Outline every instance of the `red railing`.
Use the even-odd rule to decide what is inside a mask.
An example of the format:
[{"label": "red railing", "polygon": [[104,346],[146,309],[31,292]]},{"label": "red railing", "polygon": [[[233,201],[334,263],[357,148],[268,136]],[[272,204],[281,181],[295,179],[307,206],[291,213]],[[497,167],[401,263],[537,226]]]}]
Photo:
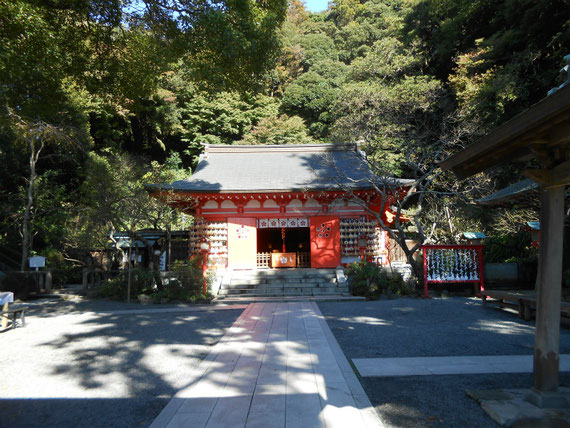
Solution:
[{"label": "red railing", "polygon": [[479,293],[484,290],[483,263],[482,255],[483,245],[422,245],[423,259],[425,297],[428,298],[428,283],[473,283],[479,286]]}]

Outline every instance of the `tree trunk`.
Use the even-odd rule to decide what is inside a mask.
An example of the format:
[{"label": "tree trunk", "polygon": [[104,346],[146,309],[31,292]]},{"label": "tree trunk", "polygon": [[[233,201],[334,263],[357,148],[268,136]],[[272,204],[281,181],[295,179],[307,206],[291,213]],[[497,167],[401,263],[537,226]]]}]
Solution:
[{"label": "tree trunk", "polygon": [[407,260],[411,267],[413,273],[419,284],[423,279],[423,267],[414,259],[414,255],[417,251],[413,251],[408,248],[406,243],[405,236],[401,237],[403,238],[396,240],[404,252]]},{"label": "tree trunk", "polygon": [[168,244],[167,251],[167,271],[171,270],[172,260],[171,254],[172,252],[172,240],[171,229],[170,224],[167,224],[166,228],[167,236],[167,246]]},{"label": "tree trunk", "polygon": [[21,271],[25,271],[31,242],[31,212],[34,200],[34,192],[35,182],[37,178],[36,169],[37,156],[39,152],[36,155],[34,142],[31,137],[29,142],[30,152],[29,164],[30,168],[30,173],[26,197],[26,204],[22,224],[22,246]]}]

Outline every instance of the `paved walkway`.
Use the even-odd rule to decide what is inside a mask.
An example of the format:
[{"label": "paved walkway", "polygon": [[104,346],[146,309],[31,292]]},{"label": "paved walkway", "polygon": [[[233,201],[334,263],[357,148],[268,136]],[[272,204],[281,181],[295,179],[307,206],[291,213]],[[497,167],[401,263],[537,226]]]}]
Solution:
[{"label": "paved walkway", "polygon": [[382,425],[375,411],[314,301],[289,303],[251,303],[225,335],[196,369],[187,387],[179,391],[155,420],[150,428],[198,427],[297,427],[301,428],[324,427],[378,427]]},{"label": "paved walkway", "polygon": [[[364,377],[409,376],[428,375],[473,374],[482,374],[489,373],[493,374],[508,373],[533,373],[533,355],[495,355],[493,356],[466,356],[432,357],[386,358],[365,358],[352,360],[360,375]],[[570,371],[570,355],[560,355],[560,371]]]}]

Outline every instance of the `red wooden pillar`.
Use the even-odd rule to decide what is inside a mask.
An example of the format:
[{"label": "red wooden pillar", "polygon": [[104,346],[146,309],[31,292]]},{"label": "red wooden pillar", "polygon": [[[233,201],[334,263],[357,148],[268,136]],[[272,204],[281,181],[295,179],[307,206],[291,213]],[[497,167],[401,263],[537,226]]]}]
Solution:
[{"label": "red wooden pillar", "polygon": [[478,254],[479,270],[480,290],[480,292],[481,296],[484,289],[484,270],[483,261],[482,246],[477,249]]}]

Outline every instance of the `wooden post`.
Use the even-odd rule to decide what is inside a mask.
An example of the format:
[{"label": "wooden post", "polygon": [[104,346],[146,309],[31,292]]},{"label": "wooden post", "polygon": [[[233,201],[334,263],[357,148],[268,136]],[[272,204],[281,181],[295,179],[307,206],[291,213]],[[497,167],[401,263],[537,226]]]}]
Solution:
[{"label": "wooden post", "polygon": [[428,289],[428,285],[427,281],[428,276],[427,269],[428,268],[427,261],[427,249],[424,247],[422,247],[423,254],[423,258],[424,278],[424,282],[425,298],[427,299],[429,298]]},{"label": "wooden post", "polygon": [[[9,319],[9,315],[10,314],[6,313],[1,316],[0,327],[2,329],[6,329],[8,326]],[[7,302],[5,303],[4,304],[2,310],[3,312],[7,312],[9,309],[9,303]]]},{"label": "wooden post", "polygon": [[563,237],[565,186],[542,188],[540,220],[541,234],[538,274],[540,280],[537,289],[536,328],[535,338],[534,359],[533,388],[539,392],[556,392],[559,384],[559,355],[560,313],[562,270]]},{"label": "wooden post", "polygon": [[89,270],[88,268],[84,268],[83,270],[82,281],[83,289],[85,292],[88,288],[88,280]]},{"label": "wooden post", "polygon": [[128,270],[127,289],[127,303],[130,303],[131,285],[132,276],[131,273],[132,250],[133,241],[131,236],[130,240],[129,253],[128,258],[129,256],[128,266]]},{"label": "wooden post", "polygon": [[46,292],[50,292],[51,291],[52,281],[52,274],[51,270],[47,270],[45,274],[45,288]]}]

